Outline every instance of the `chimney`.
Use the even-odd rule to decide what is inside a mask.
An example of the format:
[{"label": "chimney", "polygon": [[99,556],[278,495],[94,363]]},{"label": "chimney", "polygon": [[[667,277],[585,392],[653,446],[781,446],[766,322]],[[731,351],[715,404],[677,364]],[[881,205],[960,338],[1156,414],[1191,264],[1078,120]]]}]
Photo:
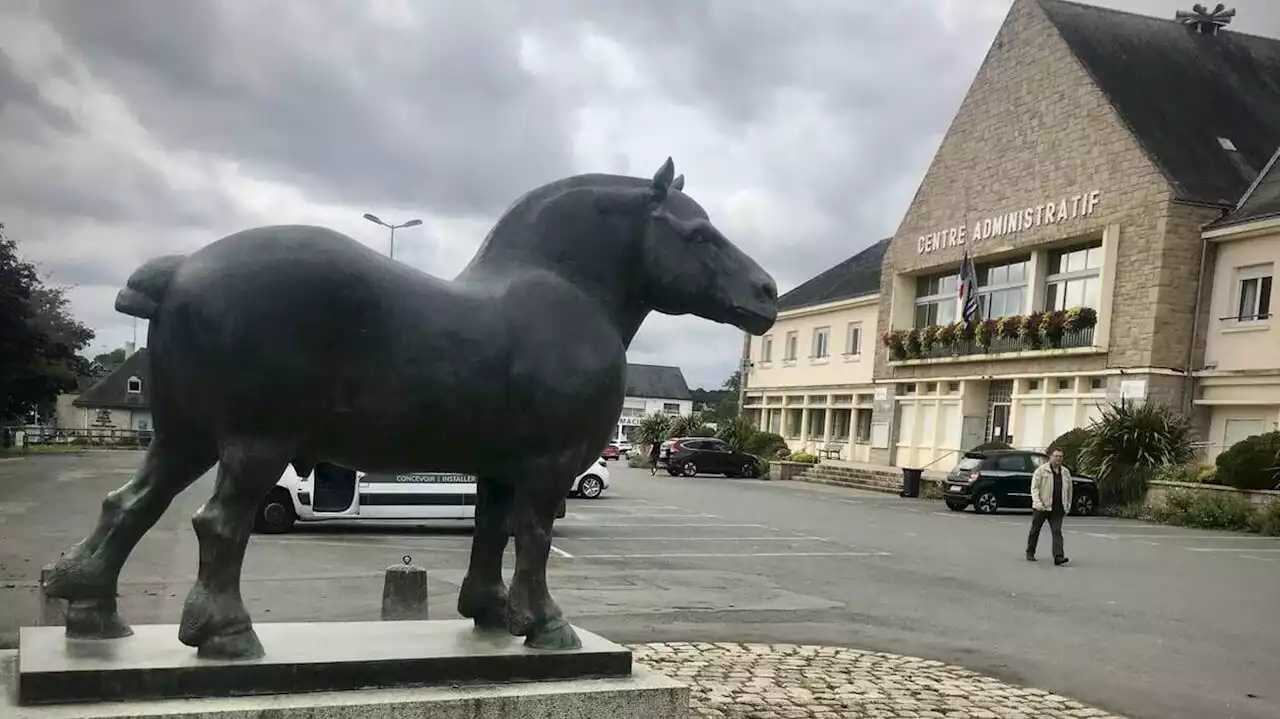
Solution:
[{"label": "chimney", "polygon": [[135,353],[136,349],[135,343],[131,341],[124,342],[125,357],[127,358]]},{"label": "chimney", "polygon": [[1219,28],[1229,24],[1236,13],[1236,9],[1226,9],[1224,4],[1218,3],[1211,12],[1202,4],[1195,4],[1191,11],[1177,11],[1174,18],[1183,24],[1191,27],[1201,34],[1210,35],[1216,35]]}]

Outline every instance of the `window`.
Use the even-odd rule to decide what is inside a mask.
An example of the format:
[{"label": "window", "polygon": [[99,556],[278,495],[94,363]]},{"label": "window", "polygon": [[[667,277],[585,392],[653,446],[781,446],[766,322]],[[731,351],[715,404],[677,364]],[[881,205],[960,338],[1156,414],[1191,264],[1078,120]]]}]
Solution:
[{"label": "window", "polygon": [[851,322],[847,324],[846,333],[846,338],[844,354],[848,356],[857,356],[861,354],[861,322]]},{"label": "window", "polygon": [[1273,265],[1269,263],[1265,265],[1237,268],[1237,290],[1235,319],[1239,322],[1254,322],[1270,319],[1270,303],[1272,283]]},{"label": "window", "polygon": [[760,362],[771,362],[773,349],[773,339],[772,335],[766,335],[762,338],[761,347]]},{"label": "window", "polygon": [[663,403],[663,412],[667,414],[678,415],[680,411],[680,407],[679,403]]},{"label": "window", "polygon": [[958,274],[953,273],[918,277],[915,305],[914,327],[920,328],[938,324],[955,322],[957,315]]},{"label": "window", "polygon": [[1015,454],[1011,455],[998,455],[995,467],[996,471],[1009,472],[1027,472],[1034,471],[1034,468],[1029,467],[1029,457],[1021,454]]},{"label": "window", "polygon": [[825,435],[825,411],[810,411],[808,417],[809,419],[807,436],[814,439],[821,438]]},{"label": "window", "polygon": [[1084,247],[1050,252],[1046,282],[1045,311],[1065,310],[1083,306],[1098,309],[1101,285],[1100,273],[1102,261],[1102,243],[1098,242]]},{"label": "window", "polygon": [[1040,380],[1029,380],[1027,384],[1027,388],[1028,392],[1035,392],[1040,390]]},{"label": "window", "polygon": [[871,439],[872,410],[868,409],[858,409],[856,412],[856,428],[855,441],[859,443],[869,443]]},{"label": "window", "polygon": [[1057,382],[1057,387],[1058,391],[1069,391],[1073,389],[1073,380],[1066,378],[1060,378]]},{"label": "window", "polygon": [[798,347],[798,331],[788,331],[785,338],[784,354],[783,361],[795,361],[797,357]]},{"label": "window", "polygon": [[959,393],[961,386],[960,382],[950,382],[948,385],[948,391],[951,393]]},{"label": "window", "polygon": [[1100,391],[1105,390],[1106,381],[1104,377],[1091,377],[1089,380],[1091,391]]},{"label": "window", "polygon": [[1029,271],[1029,257],[993,264],[978,266],[977,271],[978,281],[979,317],[990,319],[1022,314],[1025,310],[1025,304]]},{"label": "window", "polygon": [[644,408],[623,407],[619,416],[626,418],[642,418],[644,415]]},{"label": "window", "polygon": [[134,394],[141,393],[142,389],[142,380],[136,376],[132,376],[127,381],[127,393]]},{"label": "window", "polygon": [[1223,450],[1249,437],[1259,435],[1264,433],[1263,421],[1258,419],[1228,419],[1225,424]]},{"label": "window", "polygon": [[812,339],[811,350],[811,358],[819,359],[829,357],[829,345],[830,327],[819,327],[814,330]]},{"label": "window", "polygon": [[852,410],[846,409],[833,411],[833,427],[832,435],[833,439],[846,441],[850,438],[851,428],[851,420]]}]

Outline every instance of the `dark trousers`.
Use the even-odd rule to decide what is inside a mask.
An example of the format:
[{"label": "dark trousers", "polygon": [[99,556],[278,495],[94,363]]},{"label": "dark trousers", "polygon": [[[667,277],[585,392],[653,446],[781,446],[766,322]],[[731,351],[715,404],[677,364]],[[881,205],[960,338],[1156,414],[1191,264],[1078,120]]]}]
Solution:
[{"label": "dark trousers", "polygon": [[1064,552],[1062,528],[1063,519],[1065,515],[1065,511],[1044,511],[1034,510],[1026,551],[1028,555],[1034,556],[1037,549],[1041,530],[1047,518],[1051,528],[1053,555],[1055,559],[1060,559],[1065,556]]}]

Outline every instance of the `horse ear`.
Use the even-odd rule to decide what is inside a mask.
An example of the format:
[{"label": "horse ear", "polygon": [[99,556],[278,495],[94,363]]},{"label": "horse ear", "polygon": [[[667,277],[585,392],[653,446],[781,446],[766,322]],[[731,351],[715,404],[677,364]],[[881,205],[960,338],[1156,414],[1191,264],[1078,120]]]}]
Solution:
[{"label": "horse ear", "polygon": [[671,184],[671,188],[677,190],[683,190],[685,181],[684,176],[681,174],[674,179]]},{"label": "horse ear", "polygon": [[669,156],[664,163],[654,175],[651,187],[652,200],[656,203],[661,203],[665,198],[674,178],[674,165],[672,160]]}]

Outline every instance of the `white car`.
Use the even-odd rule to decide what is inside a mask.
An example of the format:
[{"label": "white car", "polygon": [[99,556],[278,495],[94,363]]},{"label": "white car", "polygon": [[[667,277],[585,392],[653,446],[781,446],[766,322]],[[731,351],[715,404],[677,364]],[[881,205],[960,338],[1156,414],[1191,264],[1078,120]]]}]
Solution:
[{"label": "white car", "polygon": [[609,486],[610,472],[604,459],[600,459],[591,467],[576,478],[569,492],[569,497],[584,497],[590,499],[597,499]]},{"label": "white car", "polygon": [[[255,531],[266,533],[283,533],[292,530],[296,523],[335,521],[353,522],[391,520],[474,520],[476,499],[476,477],[465,474],[426,472],[391,474],[366,473],[322,462],[308,476],[299,475],[290,464],[276,485],[261,503],[255,516]],[[602,458],[575,480],[571,492],[595,498],[608,486],[608,471]],[[565,506],[562,501],[557,518],[565,516]]]}]

